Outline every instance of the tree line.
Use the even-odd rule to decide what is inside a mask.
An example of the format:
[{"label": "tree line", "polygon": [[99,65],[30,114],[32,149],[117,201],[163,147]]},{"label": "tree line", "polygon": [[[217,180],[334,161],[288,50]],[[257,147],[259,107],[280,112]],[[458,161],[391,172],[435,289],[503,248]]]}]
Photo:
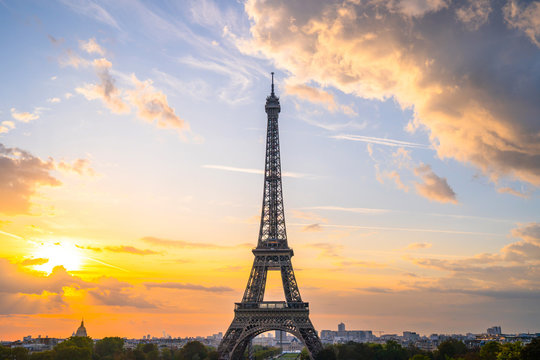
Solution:
[{"label": "tree line", "polygon": [[[329,345],[317,355],[315,360],[540,360],[540,338],[535,338],[531,343],[524,345],[519,342],[501,344],[495,341],[489,342],[480,348],[469,349],[463,342],[455,339],[450,339],[441,343],[434,352],[424,351],[413,346],[408,347],[404,347],[394,341],[389,341],[385,344],[363,343],[357,343],[351,342],[344,344]],[[305,349],[301,354],[300,359],[305,360],[310,359]]]},{"label": "tree line", "polygon": [[[389,341],[385,344],[363,343],[350,342],[345,344],[328,345],[317,355],[315,360],[540,360],[540,338],[535,338],[529,344],[523,345],[519,342],[502,344],[492,341],[479,348],[468,349],[462,341],[452,339],[442,342],[435,351],[431,352],[422,350],[412,346],[404,347],[394,341]],[[108,337],[95,342],[90,337],[71,337],[48,351],[29,353],[27,349],[20,347],[8,348],[0,345],[0,360],[218,360],[218,353],[212,348],[207,347],[197,341],[189,342],[179,349],[173,350],[166,348],[160,350],[155,343],[141,343],[134,349],[124,349],[124,339],[117,337]],[[253,360],[263,360],[273,358],[281,352],[279,348],[259,346],[253,346]],[[299,360],[309,360],[309,356],[305,348],[299,356]],[[245,356],[247,360],[247,351]]]},{"label": "tree line", "polygon": [[89,337],[72,337],[56,345],[52,350],[39,352],[29,353],[27,349],[20,347],[9,348],[9,347],[0,346],[0,360],[218,360],[218,354],[214,349],[206,347],[201,343],[197,341],[189,342],[179,349],[173,350],[166,348],[159,350],[156,344],[150,343],[139,343],[135,349],[128,349],[124,348],[124,340],[119,337],[107,337],[101,340],[95,342]]}]

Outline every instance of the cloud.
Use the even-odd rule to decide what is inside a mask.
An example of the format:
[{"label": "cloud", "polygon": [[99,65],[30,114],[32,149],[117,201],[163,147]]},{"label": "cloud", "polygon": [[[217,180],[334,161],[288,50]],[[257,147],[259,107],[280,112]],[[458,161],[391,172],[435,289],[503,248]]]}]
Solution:
[{"label": "cloud", "polygon": [[512,236],[522,238],[524,241],[535,244],[540,246],[540,223],[532,222],[515,229],[512,232]]},{"label": "cloud", "polygon": [[108,306],[134,307],[142,309],[150,309],[157,308],[156,304],[151,303],[141,296],[133,294],[128,290],[124,289],[93,289],[88,291],[88,294],[93,298],[98,301],[98,304]]},{"label": "cloud", "polygon": [[127,253],[139,255],[152,255],[159,254],[159,252],[147,249],[139,249],[131,246],[127,246],[121,245],[123,246],[117,246],[115,247],[111,246],[105,247],[105,251],[106,250],[113,252],[122,253]]},{"label": "cloud", "polygon": [[402,167],[408,168],[410,163],[412,159],[410,154],[410,150],[406,150],[405,148],[399,147],[393,154],[392,152],[392,157],[394,161],[398,166],[400,168],[404,168]]},{"label": "cloud", "polygon": [[73,67],[77,69],[80,67],[86,67],[90,65],[92,63],[87,60],[81,57],[70,49],[69,49],[65,51],[65,53],[59,58],[59,62],[61,66],[69,66]]},{"label": "cloud", "polygon": [[10,121],[2,121],[2,122],[0,125],[0,134],[2,133],[6,133],[15,128],[15,126],[14,122]]},{"label": "cloud", "polygon": [[519,0],[509,0],[503,8],[504,19],[505,19],[510,27],[517,28],[527,35],[527,36],[536,46],[540,47],[540,2],[536,1],[521,5]]},{"label": "cloud", "polygon": [[120,30],[119,26],[115,19],[102,7],[90,0],[77,0],[73,1],[69,0],[61,0],[62,3],[73,11],[79,14],[93,19],[103,23]]},{"label": "cloud", "polygon": [[219,293],[231,291],[234,289],[226,286],[211,286],[209,287],[201,285],[196,284],[184,283],[173,282],[157,283],[152,283],[148,282],[143,284],[149,288],[162,288],[184,290],[195,290],[208,292],[215,293]]},{"label": "cloud", "polygon": [[101,80],[101,84],[86,84],[82,87],[75,88],[77,92],[83,95],[86,99],[91,100],[99,99],[103,101],[106,106],[114,113],[128,113],[130,110],[128,105],[123,100],[121,96],[121,90],[116,87],[115,80],[111,75],[109,70],[112,65],[107,59],[102,58],[100,59],[95,59],[93,63],[97,74]]},{"label": "cloud", "polygon": [[86,41],[80,40],[79,43],[79,47],[83,50],[90,54],[96,53],[97,54],[103,56],[105,55],[105,52],[103,48],[98,44],[95,38],[90,38],[90,39]]},{"label": "cloud", "polygon": [[35,273],[24,271],[5,259],[0,258],[0,270],[3,275],[0,279],[0,287],[2,293],[7,293],[16,294],[18,293],[39,295],[46,291],[50,293],[61,293],[64,286],[78,286],[76,287],[86,286],[86,282],[82,281],[81,279],[71,275],[62,267],[55,267],[49,276],[36,276]]},{"label": "cloud", "polygon": [[221,249],[237,247],[252,247],[252,244],[246,243],[241,244],[234,246],[226,246],[215,244],[209,243],[205,243],[191,242],[180,240],[172,240],[148,236],[141,238],[141,240],[150,244],[155,245],[167,247],[185,248],[198,249],[196,248],[209,249]]},{"label": "cloud", "polygon": [[376,287],[367,287],[363,288],[359,288],[356,290],[373,293],[384,293],[382,294],[389,293],[394,293],[395,291],[395,290],[390,288]]},{"label": "cloud", "polygon": [[350,106],[340,105],[336,102],[334,95],[326,91],[310,86],[303,84],[293,84],[287,83],[285,87],[285,92],[288,94],[293,95],[301,99],[307,100],[314,103],[320,103],[325,105],[331,112],[340,111],[348,115],[357,115],[354,111]]},{"label": "cloud", "polygon": [[433,245],[431,243],[427,243],[427,242],[420,243],[416,242],[417,243],[412,243],[407,246],[406,249],[420,249],[429,248]]},{"label": "cloud", "polygon": [[29,214],[31,205],[30,199],[35,193],[39,186],[58,186],[62,183],[49,173],[56,167],[52,159],[44,161],[23,150],[16,148],[8,148],[0,143],[0,199],[0,213],[4,213],[9,215],[24,214]]},{"label": "cloud", "polygon": [[[518,41],[500,17],[494,17],[473,35],[456,26],[456,10],[468,6],[462,2],[428,1],[359,2],[343,1],[302,1],[298,2],[249,0],[244,5],[251,22],[249,37],[236,39],[237,48],[246,53],[263,55],[273,61],[277,67],[285,69],[298,84],[331,88],[362,98],[380,100],[393,99],[404,109],[412,109],[413,115],[408,131],[427,130],[432,146],[440,158],[452,158],[463,163],[472,164],[493,180],[506,176],[540,186],[540,123],[536,120],[540,113],[540,73],[532,44]],[[516,9],[514,0],[507,19],[536,36],[535,23],[536,6]],[[358,141],[372,141],[345,135],[340,138]],[[492,3],[493,12],[502,10],[500,3]],[[511,54],[520,54],[516,60],[508,61]],[[399,146],[387,141],[383,141],[384,145]],[[462,13],[462,20],[468,18]]]},{"label": "cloud", "polygon": [[166,94],[154,88],[152,80],[139,81],[133,73],[131,79],[136,89],[127,91],[127,97],[131,104],[135,106],[138,110],[138,116],[142,119],[152,123],[156,121],[159,128],[171,128],[179,130],[189,130],[189,124],[175,114],[175,110],[169,105]]},{"label": "cloud", "polygon": [[16,108],[11,108],[11,114],[13,118],[17,120],[22,122],[27,123],[33,120],[37,120],[39,118],[39,114],[35,111],[33,113],[25,112],[17,112]]},{"label": "cloud", "polygon": [[467,28],[474,31],[487,22],[489,15],[492,11],[490,0],[468,0],[466,5],[456,9],[455,13],[458,20],[465,24]]},{"label": "cloud", "polygon": [[96,174],[94,170],[90,165],[90,161],[87,159],[77,159],[70,163],[62,160],[56,164],[56,169],[66,172],[72,172],[81,175],[95,176]]},{"label": "cloud", "polygon": [[443,203],[448,203],[448,202],[456,204],[457,202],[456,194],[448,184],[445,178],[441,178],[434,173],[429,165],[423,164],[415,168],[415,174],[422,178],[423,183],[417,183],[415,184],[418,194],[430,200],[431,200]]},{"label": "cloud", "polygon": [[54,45],[58,45],[63,43],[64,41],[63,37],[58,39],[53,36],[49,34],[47,36],[50,42]]},{"label": "cloud", "polygon": [[24,259],[21,263],[22,266],[26,266],[41,265],[45,264],[50,261],[48,260],[50,259],[42,258],[26,258],[28,259]]},{"label": "cloud", "polygon": [[527,199],[530,198],[531,194],[532,193],[524,193],[516,190],[510,187],[501,187],[503,188],[498,188],[496,189],[498,193],[506,193],[519,197]]},{"label": "cloud", "polygon": [[62,295],[51,293],[45,291],[40,294],[30,294],[32,295],[18,293],[14,294],[10,293],[0,293],[0,315],[27,314],[44,314],[48,313],[56,314],[65,310],[69,307]]},{"label": "cloud", "polygon": [[388,174],[388,176],[389,178],[394,180],[395,183],[398,188],[406,192],[408,192],[409,189],[408,186],[404,185],[399,174],[397,171],[393,171]]},{"label": "cloud", "polygon": [[[132,107],[136,107],[138,118],[150,123],[156,123],[159,128],[170,128],[175,129],[181,133],[189,130],[189,124],[178,116],[168,102],[167,96],[161,91],[156,89],[153,85],[153,81],[149,79],[140,81],[133,73],[129,78],[132,88],[121,88],[116,85],[116,80],[111,73],[112,63],[104,57],[95,59],[91,62],[82,58],[68,49],[66,58],[60,58],[61,64],[77,67],[92,64],[100,80],[99,84],[85,84],[74,89],[88,100],[101,100],[113,113],[120,114],[129,113]],[[106,51],[92,38],[87,41],[80,42],[80,47],[87,52],[103,55]],[[197,142],[202,141],[200,136],[193,135],[193,140]],[[72,95],[66,92],[65,96],[68,100]]]},{"label": "cloud", "polygon": [[311,212],[307,212],[295,209],[292,209],[291,212],[293,218],[308,220],[315,221],[319,223],[326,223],[327,219],[316,214]]},{"label": "cloud", "polygon": [[340,267],[354,267],[373,268],[382,268],[386,267],[386,264],[369,261],[358,260],[352,259],[348,259],[340,261],[336,264]]},{"label": "cloud", "polygon": [[471,257],[449,259],[432,257],[428,258],[416,258],[404,257],[420,267],[438,270],[445,275],[438,277],[434,277],[430,279],[416,280],[409,284],[416,289],[430,289],[430,291],[437,291],[461,293],[500,298],[537,296],[540,291],[540,234],[540,223],[532,223],[524,224],[512,230],[511,235],[519,240],[502,247],[497,253],[481,253]]},{"label": "cloud", "polygon": [[19,265],[11,263],[6,259],[0,257],[0,290],[0,314],[18,314],[59,313],[69,309],[71,298],[64,295],[66,291],[80,291],[83,300],[78,296],[76,300],[78,307],[88,296],[100,305],[140,307],[138,308],[155,308],[156,306],[148,302],[135,292],[133,286],[128,283],[109,277],[103,277],[90,281],[86,281],[76,276],[70,274],[61,266],[55,267],[50,275],[44,276],[39,273],[28,270],[25,266],[36,265],[48,259],[26,259]]},{"label": "cloud", "polygon": [[386,209],[366,208],[355,208],[336,206],[316,206],[312,207],[306,207],[305,209],[321,210],[338,211],[357,213],[364,214],[381,214],[390,212],[391,211]]},{"label": "cloud", "polygon": [[83,246],[75,244],[75,248],[76,247],[80,249],[91,250],[91,251],[100,252],[102,251],[102,249],[98,247],[87,246]]},{"label": "cloud", "polygon": [[395,170],[391,171],[387,171],[381,172],[379,168],[378,164],[375,164],[376,173],[376,177],[377,179],[380,183],[384,183],[384,179],[387,178],[393,181],[399,189],[404,191],[407,192],[409,191],[409,187],[402,182],[400,174],[396,171]]},{"label": "cloud", "polygon": [[384,3],[390,11],[399,13],[405,16],[412,17],[421,17],[428,13],[437,11],[448,6],[449,1],[445,0],[397,0],[395,1],[389,1]]},{"label": "cloud", "polygon": [[312,243],[314,244],[309,244],[307,245],[308,247],[317,249],[321,250],[319,257],[324,258],[342,258],[342,257],[339,253],[343,248],[343,246],[341,245],[329,243]]},{"label": "cloud", "polygon": [[70,163],[66,161],[57,162],[53,159],[49,157],[46,161],[34,156],[27,151],[17,148],[8,148],[0,143],[0,199],[0,212],[11,215],[22,214],[30,214],[30,210],[31,204],[30,200],[40,186],[60,186],[62,182],[52,175],[53,170],[58,170],[66,172],[71,172],[81,175],[95,175],[95,171],[91,168],[89,160],[83,159],[77,159]]},{"label": "cloud", "polygon": [[51,98],[47,99],[47,102],[53,103],[57,103],[61,102],[61,99],[57,97],[53,97],[55,98]]},{"label": "cloud", "polygon": [[321,225],[316,223],[316,224],[307,225],[301,230],[304,232],[319,232],[323,230],[321,226]]}]

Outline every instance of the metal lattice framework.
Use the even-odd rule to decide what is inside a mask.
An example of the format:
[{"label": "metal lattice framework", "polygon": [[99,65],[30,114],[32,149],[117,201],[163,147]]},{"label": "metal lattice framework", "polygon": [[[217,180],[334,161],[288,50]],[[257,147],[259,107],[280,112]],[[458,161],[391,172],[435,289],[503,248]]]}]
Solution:
[{"label": "metal lattice framework", "polygon": [[[259,236],[257,248],[253,249],[254,262],[242,301],[235,304],[235,316],[218,349],[220,360],[242,360],[247,346],[254,337],[267,331],[278,330],[289,332],[303,342],[312,358],[322,349],[322,345],[316,332],[309,318],[309,304],[302,301],[292,266],[291,258],[294,254],[292,249],[288,247],[285,222],[282,188],[278,120],[280,109],[279,99],[274,92],[273,72],[271,94],[267,97],[265,108],[268,117],[263,201]],[[280,271],[286,300],[281,302],[271,301],[263,301],[268,271]]]}]

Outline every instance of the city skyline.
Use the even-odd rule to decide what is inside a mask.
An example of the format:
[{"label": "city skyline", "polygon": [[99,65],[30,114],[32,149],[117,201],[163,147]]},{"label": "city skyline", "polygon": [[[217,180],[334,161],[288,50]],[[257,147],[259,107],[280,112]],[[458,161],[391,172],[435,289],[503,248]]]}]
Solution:
[{"label": "city skyline", "polygon": [[[504,332],[500,326],[495,325],[484,330],[478,333],[473,333],[469,332],[457,334],[445,333],[436,333],[426,334],[418,333],[412,329],[405,330],[394,333],[386,333],[383,331],[375,331],[368,329],[351,329],[347,327],[345,323],[341,322],[331,329],[320,329],[321,341],[328,343],[329,337],[338,337],[342,336],[347,337],[347,333],[353,337],[359,336],[362,339],[351,340],[357,342],[367,342],[380,339],[387,337],[402,337],[415,336],[428,338],[433,336],[452,337],[452,336],[463,337],[471,336],[471,338],[477,339],[482,336],[487,337],[504,337],[508,335],[515,336],[526,336],[530,339],[536,338],[539,333],[522,332],[513,333]],[[148,340],[187,339],[211,339],[217,342],[213,345],[216,349],[223,336],[223,332],[219,332],[214,334],[194,334],[183,337],[179,336],[173,336],[162,329],[161,334],[144,334],[130,339]],[[283,339],[289,339],[296,338],[292,333],[277,330],[262,333],[252,338],[265,339],[280,339],[279,333],[282,333]],[[77,328],[70,336],[81,337],[87,336],[98,340],[100,339],[87,334],[83,319],[81,320]],[[45,334],[28,334],[22,338],[23,341],[40,339],[53,338]],[[0,339],[0,341],[7,343],[19,341],[22,339],[14,339],[8,340]],[[69,337],[61,337],[57,339],[64,339]],[[118,336],[127,339],[128,337]]]},{"label": "city skyline", "polygon": [[[276,92],[281,101],[280,130],[284,198],[289,244],[295,251],[294,265],[302,296],[310,302],[312,324],[318,332],[346,319],[351,328],[390,332],[413,330],[424,334],[478,332],[496,324],[510,333],[539,332],[540,266],[540,137],[539,2],[506,1],[450,2],[383,1],[237,2],[192,1],[156,4],[139,1],[115,2],[80,0],[49,3],[0,1],[0,44],[4,50],[0,110],[0,295],[0,339],[7,340],[47,331],[51,337],[65,337],[82,316],[93,324],[95,337],[166,332],[178,336],[226,332],[235,302],[240,302],[257,241],[263,180],[266,121],[263,103],[270,90],[270,71],[276,72]],[[279,274],[269,273],[266,301],[284,299]]]}]

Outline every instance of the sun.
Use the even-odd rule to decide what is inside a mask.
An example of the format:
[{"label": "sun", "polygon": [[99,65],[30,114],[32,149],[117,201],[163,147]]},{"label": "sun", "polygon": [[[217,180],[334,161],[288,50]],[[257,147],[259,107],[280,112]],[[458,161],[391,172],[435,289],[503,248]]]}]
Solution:
[{"label": "sun", "polygon": [[57,242],[53,243],[41,243],[33,255],[34,258],[49,259],[46,263],[33,266],[36,270],[45,272],[49,275],[56,266],[63,266],[68,271],[75,271],[80,270],[83,260],[79,249],[72,244],[65,242]]}]

